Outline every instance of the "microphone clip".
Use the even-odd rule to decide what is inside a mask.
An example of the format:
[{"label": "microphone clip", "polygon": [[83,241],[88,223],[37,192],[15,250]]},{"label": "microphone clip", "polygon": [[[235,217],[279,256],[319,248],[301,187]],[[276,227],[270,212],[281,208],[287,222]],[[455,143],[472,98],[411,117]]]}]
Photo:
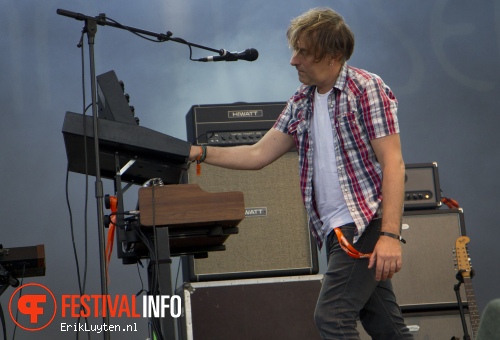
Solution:
[{"label": "microphone clip", "polygon": [[224,57],[224,60],[227,61],[237,61],[239,59],[238,56],[224,49],[221,49],[220,54],[221,57]]}]

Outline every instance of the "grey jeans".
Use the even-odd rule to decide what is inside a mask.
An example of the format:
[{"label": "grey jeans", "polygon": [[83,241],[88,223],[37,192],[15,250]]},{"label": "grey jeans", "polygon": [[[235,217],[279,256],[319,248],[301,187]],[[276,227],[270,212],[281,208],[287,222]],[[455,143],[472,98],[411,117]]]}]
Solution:
[{"label": "grey jeans", "polygon": [[[395,339],[414,339],[404,323],[401,311],[396,301],[390,280],[376,282],[375,277],[375,268],[368,269],[368,259],[358,259],[350,257],[339,245],[335,232],[331,232],[327,240],[328,267],[324,277],[314,316],[316,324],[323,339],[354,340],[360,339],[357,329],[357,320],[359,319],[368,334],[374,339],[386,340]],[[356,228],[352,223],[340,228],[348,241],[359,251],[363,253],[371,253],[378,239],[382,220],[378,219],[371,222],[356,244],[352,243]]]}]

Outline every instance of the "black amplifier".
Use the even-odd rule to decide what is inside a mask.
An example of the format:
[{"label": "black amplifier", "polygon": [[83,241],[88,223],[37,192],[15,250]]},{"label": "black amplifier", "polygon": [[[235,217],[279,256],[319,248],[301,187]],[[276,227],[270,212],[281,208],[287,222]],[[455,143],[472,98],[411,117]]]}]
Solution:
[{"label": "black amplifier", "polygon": [[235,145],[253,144],[259,140],[274,124],[276,120],[286,105],[286,102],[263,102],[261,103],[236,103],[230,104],[196,105],[192,106],[186,116],[187,134],[187,138],[190,143],[202,145],[202,144],[226,146]]},{"label": "black amplifier", "polygon": [[437,163],[433,162],[434,163],[428,163],[406,164],[405,177],[405,188],[404,209],[406,210],[439,208],[442,205]]}]

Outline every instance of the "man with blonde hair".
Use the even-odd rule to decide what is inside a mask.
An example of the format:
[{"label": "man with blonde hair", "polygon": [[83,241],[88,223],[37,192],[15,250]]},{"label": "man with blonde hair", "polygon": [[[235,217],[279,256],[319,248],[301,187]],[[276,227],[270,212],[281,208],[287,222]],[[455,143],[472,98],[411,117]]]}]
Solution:
[{"label": "man with blonde hair", "polygon": [[358,317],[368,333],[375,339],[412,339],[393,292],[390,278],[402,268],[401,243],[405,240],[400,236],[403,205],[405,167],[401,151],[397,114],[397,100],[392,92],[377,75],[346,65],[354,49],[354,35],[339,14],[329,8],[314,8],[292,20],[287,32],[288,41],[293,53],[290,63],[296,68],[301,85],[291,98],[272,128],[256,144],[231,147],[192,146],[190,160],[233,169],[258,170],[271,163],[295,146],[299,156],[300,185],[304,204],[308,213],[310,230],[320,248],[326,243],[328,263],[314,317],[320,333],[324,339],[360,339],[356,329]]}]

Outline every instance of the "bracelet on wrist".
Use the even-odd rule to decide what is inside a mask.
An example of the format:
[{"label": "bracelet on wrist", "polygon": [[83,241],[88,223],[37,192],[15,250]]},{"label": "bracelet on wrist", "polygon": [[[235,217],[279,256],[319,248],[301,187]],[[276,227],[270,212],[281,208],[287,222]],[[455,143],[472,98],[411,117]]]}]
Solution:
[{"label": "bracelet on wrist", "polygon": [[198,156],[192,161],[194,162],[201,163],[205,160],[206,156],[206,146],[204,145],[200,145],[200,150]]},{"label": "bracelet on wrist", "polygon": [[406,244],[406,240],[404,239],[399,235],[394,234],[392,233],[380,231],[380,233],[378,233],[382,236],[387,236],[393,238],[394,238],[400,241],[404,244]]},{"label": "bracelet on wrist", "polygon": [[197,164],[196,165],[196,175],[199,176],[201,175],[201,164],[206,158],[207,152],[207,148],[205,145],[201,145],[200,148],[200,153],[195,160]]},{"label": "bracelet on wrist", "polygon": [[196,162],[200,159],[202,154],[202,150],[201,146],[200,146],[198,155],[190,162]]},{"label": "bracelet on wrist", "polygon": [[207,153],[207,149],[206,145],[201,145],[201,153],[199,157],[198,163],[201,163],[205,161]]}]

